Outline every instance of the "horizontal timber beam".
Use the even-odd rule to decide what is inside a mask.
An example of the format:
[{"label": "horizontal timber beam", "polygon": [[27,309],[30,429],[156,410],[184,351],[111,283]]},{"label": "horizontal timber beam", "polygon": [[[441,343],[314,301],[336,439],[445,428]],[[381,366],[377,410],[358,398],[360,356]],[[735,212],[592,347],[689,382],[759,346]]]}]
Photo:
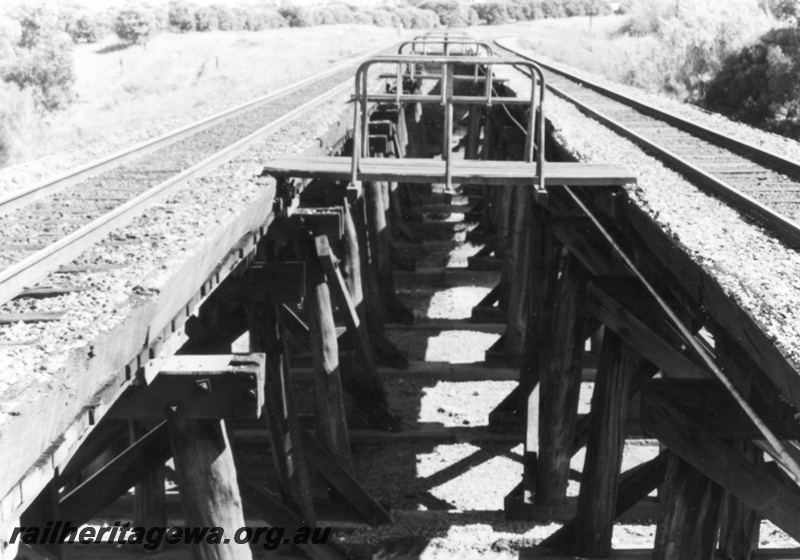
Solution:
[{"label": "horizontal timber beam", "polygon": [[264,401],[265,358],[262,353],[235,355],[181,355],[151,360],[145,368],[139,384],[130,387],[109,412],[107,418],[150,420],[160,421],[168,417],[185,419],[256,418],[260,416]]}]

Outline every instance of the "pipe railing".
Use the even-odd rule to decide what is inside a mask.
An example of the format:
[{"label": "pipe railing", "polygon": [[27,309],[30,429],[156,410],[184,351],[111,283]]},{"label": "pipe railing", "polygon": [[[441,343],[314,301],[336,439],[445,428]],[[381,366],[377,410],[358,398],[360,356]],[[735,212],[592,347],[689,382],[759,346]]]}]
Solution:
[{"label": "pipe railing", "polygon": [[[536,195],[545,194],[544,179],[544,149],[533,150],[536,146],[544,148],[544,127],[543,108],[545,88],[543,72],[536,63],[518,58],[431,56],[407,56],[399,55],[377,57],[364,62],[358,68],[355,79],[354,142],[351,176],[354,185],[358,179],[362,160],[368,159],[368,104],[375,102],[387,102],[399,105],[410,103],[438,103],[444,106],[444,120],[445,148],[442,153],[445,164],[445,181],[448,188],[452,188],[452,155],[450,147],[453,131],[453,108],[454,104],[511,105],[526,105],[529,109],[527,128],[527,139],[524,152],[524,162],[534,163],[534,150],[536,167]],[[491,78],[495,66],[523,66],[530,70],[531,90],[530,99],[497,96],[493,91]],[[402,77],[411,74],[412,68],[421,63],[428,68],[435,66],[441,67],[441,74],[431,74],[425,78],[441,80],[441,94],[437,95],[408,93],[402,92]],[[479,71],[484,74],[484,89],[482,95],[468,96],[456,96],[453,91],[453,76],[456,67],[474,66],[476,76]],[[372,93],[368,92],[369,72],[373,66],[395,66],[394,71],[384,73],[398,77],[396,93]]]}]

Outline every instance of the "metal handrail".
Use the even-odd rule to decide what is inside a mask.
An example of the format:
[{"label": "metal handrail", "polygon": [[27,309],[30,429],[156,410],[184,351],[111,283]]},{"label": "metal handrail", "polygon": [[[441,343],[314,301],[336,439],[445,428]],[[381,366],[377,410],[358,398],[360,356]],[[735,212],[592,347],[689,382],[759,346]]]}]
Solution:
[{"label": "metal handrail", "polygon": [[[356,185],[362,159],[368,159],[368,103],[378,101],[393,102],[399,105],[406,103],[441,103],[445,109],[445,138],[446,148],[443,154],[445,161],[445,178],[448,189],[452,186],[451,154],[449,146],[452,136],[454,104],[481,103],[487,106],[524,103],[529,106],[525,152],[525,162],[534,163],[534,146],[540,147],[536,152],[537,197],[545,194],[544,165],[544,121],[543,108],[545,89],[545,82],[542,70],[536,63],[519,58],[484,57],[422,56],[397,55],[376,57],[362,63],[356,72],[355,85],[354,135],[351,180]],[[397,65],[397,76],[406,75],[415,64],[437,65],[441,66],[441,96],[401,93],[402,81],[397,82],[397,92],[393,94],[369,93],[367,88],[369,68],[376,65]],[[494,67],[498,65],[507,66],[522,66],[530,69],[531,95],[529,101],[513,97],[501,97],[493,94],[491,77]],[[472,65],[486,74],[484,93],[482,97],[454,96],[452,75],[456,65]]]},{"label": "metal handrail", "polygon": [[[484,42],[480,42],[470,38],[457,38],[453,39],[446,37],[442,38],[424,38],[403,42],[398,49],[398,55],[411,54],[409,55],[419,54],[428,55],[430,46],[442,46],[442,53],[432,53],[436,55],[452,56],[451,46],[461,46],[461,56],[467,56],[468,49],[474,47],[475,56],[493,56],[494,52],[491,46]],[[407,46],[410,46],[410,52],[403,52]],[[422,52],[417,49],[421,46]]]},{"label": "metal handrail", "polygon": [[424,35],[419,35],[414,37],[413,40],[422,40],[430,38],[437,38],[453,36],[453,37],[468,38],[473,38],[465,32],[444,30],[442,31],[437,30],[433,30]]}]

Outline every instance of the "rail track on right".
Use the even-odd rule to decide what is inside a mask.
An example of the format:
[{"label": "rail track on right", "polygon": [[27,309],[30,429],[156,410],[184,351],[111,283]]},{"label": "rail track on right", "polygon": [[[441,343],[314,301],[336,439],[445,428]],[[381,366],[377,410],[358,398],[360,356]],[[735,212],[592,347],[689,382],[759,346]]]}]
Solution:
[{"label": "rail track on right", "polygon": [[649,105],[560,68],[555,67],[495,41],[500,48],[522,58],[533,61],[543,69],[547,89],[558,97],[576,106],[579,110],[635,143],[668,166],[688,177],[693,184],[723,200],[753,222],[794,248],[800,248],[800,163]]}]

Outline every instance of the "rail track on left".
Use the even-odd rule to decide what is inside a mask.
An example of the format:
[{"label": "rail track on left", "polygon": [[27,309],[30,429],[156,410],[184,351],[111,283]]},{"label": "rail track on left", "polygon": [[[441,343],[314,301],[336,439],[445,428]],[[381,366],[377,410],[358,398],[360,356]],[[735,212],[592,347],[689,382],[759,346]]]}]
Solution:
[{"label": "rail track on left", "polygon": [[23,290],[70,261],[95,242],[193,178],[229,159],[298,116],[341,92],[352,74],[352,63],[339,65],[316,76],[190,125],[27,188],[15,191],[0,199],[0,213],[6,226],[0,239],[0,304],[22,294]]}]

